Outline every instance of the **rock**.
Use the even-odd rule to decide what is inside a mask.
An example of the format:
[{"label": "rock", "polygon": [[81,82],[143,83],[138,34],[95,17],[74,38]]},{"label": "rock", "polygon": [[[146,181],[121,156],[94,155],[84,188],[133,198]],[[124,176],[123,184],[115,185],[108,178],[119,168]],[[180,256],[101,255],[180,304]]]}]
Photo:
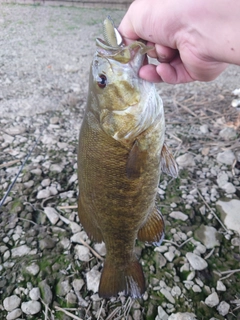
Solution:
[{"label": "rock", "polygon": [[28,254],[31,250],[31,248],[30,248],[26,245],[21,245],[21,246],[14,248],[11,250],[11,254],[13,258],[18,257],[20,257]]},{"label": "rock", "polygon": [[186,257],[188,260],[190,264],[194,270],[205,270],[203,269],[207,268],[208,264],[207,263],[204,259],[197,255],[191,252],[188,252],[186,255]]},{"label": "rock", "polygon": [[229,141],[227,140],[232,140],[236,138],[237,137],[237,133],[235,129],[230,127],[227,127],[223,129],[219,132],[219,136],[223,138],[223,139]]},{"label": "rock", "polygon": [[227,183],[229,178],[227,173],[224,171],[220,171],[217,176],[217,183],[220,188],[221,188]]},{"label": "rock", "polygon": [[193,292],[201,292],[202,291],[200,287],[198,285],[194,284],[192,287]]},{"label": "rock", "polygon": [[227,302],[223,301],[220,301],[222,302],[218,305],[217,309],[220,315],[224,316],[228,314],[230,307],[230,306]]},{"label": "rock", "polygon": [[168,289],[163,288],[162,287],[160,291],[161,293],[161,294],[165,296],[165,297],[170,303],[175,304],[175,300],[171,294],[170,291],[166,290]]},{"label": "rock", "polygon": [[50,287],[47,283],[46,280],[44,280],[39,283],[40,293],[41,291],[41,296],[45,304],[49,305],[51,302],[53,297],[52,292]]},{"label": "rock", "polygon": [[216,205],[221,214],[221,218],[228,229],[234,230],[240,234],[240,216],[239,212],[240,204],[240,200],[234,199],[233,199],[229,201],[220,201],[222,200],[217,201]]},{"label": "rock", "polygon": [[234,153],[230,150],[227,150],[223,152],[217,154],[217,161],[222,164],[231,165],[232,165],[235,159],[235,157]]},{"label": "rock", "polygon": [[29,298],[30,296],[31,300],[39,300],[40,296],[40,291],[38,287],[35,287],[31,289],[29,293]]},{"label": "rock", "polygon": [[167,319],[170,320],[196,320],[196,315],[192,313],[187,312],[185,313],[181,313],[179,312],[175,314],[171,314],[169,318]]},{"label": "rock", "polygon": [[199,228],[194,232],[195,238],[202,242],[207,249],[211,249],[215,247],[216,246],[220,246],[220,241],[221,236],[215,228],[210,226],[201,225],[200,228]]},{"label": "rock", "polygon": [[201,132],[204,134],[208,133],[209,131],[208,125],[206,124],[202,124],[204,125],[201,125],[199,129],[200,129],[200,133]]},{"label": "rock", "polygon": [[172,211],[169,216],[175,219],[182,220],[182,221],[186,221],[188,218],[189,217],[185,214],[179,211]]},{"label": "rock", "polygon": [[57,164],[52,164],[50,167],[50,171],[60,173],[63,171],[64,167],[63,165]]},{"label": "rock", "polygon": [[15,309],[13,311],[9,312],[6,318],[6,320],[13,320],[19,318],[22,314],[22,310],[19,308]]},{"label": "rock", "polygon": [[94,250],[96,250],[101,256],[105,256],[106,254],[106,247],[104,242],[100,242],[102,243],[98,243],[94,244]]},{"label": "rock", "polygon": [[161,306],[158,306],[158,314],[155,319],[156,320],[168,320],[169,316],[168,315],[165,311]]},{"label": "rock", "polygon": [[181,295],[181,290],[179,286],[174,286],[171,291],[172,296],[175,297],[175,296],[178,297]]},{"label": "rock", "polygon": [[51,195],[51,193],[49,189],[41,189],[43,190],[39,190],[37,195],[37,199],[42,199],[49,198]]},{"label": "rock", "polygon": [[57,242],[50,237],[51,236],[46,236],[46,237],[40,240],[39,243],[39,248],[43,251],[45,249],[51,249],[55,247],[56,243]]},{"label": "rock", "polygon": [[183,168],[187,167],[191,166],[190,167],[195,165],[195,163],[193,155],[189,153],[185,153],[187,154],[184,154],[176,158],[176,162],[177,162],[179,166],[183,167]]},{"label": "rock", "polygon": [[205,300],[205,304],[210,307],[213,307],[219,304],[219,298],[217,293],[215,292],[214,292],[208,296]]},{"label": "rock", "polygon": [[74,279],[72,283],[72,285],[75,291],[80,291],[82,288],[84,284],[84,281],[81,279]]},{"label": "rock", "polygon": [[227,192],[225,193],[232,194],[236,192],[236,188],[232,183],[228,182],[221,188]]},{"label": "rock", "polygon": [[82,245],[76,245],[74,249],[76,255],[79,260],[84,261],[89,261],[90,259],[90,250],[86,247]]},{"label": "rock", "polygon": [[16,126],[10,127],[4,130],[6,133],[7,134],[12,135],[10,136],[20,135],[26,132],[26,128],[24,126],[18,125],[14,125]]},{"label": "rock", "polygon": [[69,292],[69,294],[68,292],[65,298],[67,302],[68,306],[69,304],[71,305],[75,304],[77,302],[77,298],[75,294],[73,292]]},{"label": "rock", "polygon": [[17,308],[20,304],[21,303],[21,299],[16,295],[11,295],[13,296],[8,297],[3,300],[3,306],[6,311],[12,311]]},{"label": "rock", "polygon": [[93,291],[94,293],[98,292],[98,290],[101,274],[97,269],[93,267],[90,271],[86,273],[87,289]]},{"label": "rock", "polygon": [[29,315],[33,315],[36,314],[41,311],[41,306],[40,302],[36,301],[27,301],[29,302],[24,302],[21,304],[21,308],[24,313]]},{"label": "rock", "polygon": [[37,275],[38,274],[40,270],[39,266],[35,263],[32,263],[32,264],[26,267],[27,272],[28,272],[33,275]]},{"label": "rock", "polygon": [[56,290],[56,294],[60,296],[66,296],[66,295],[71,289],[71,287],[69,283],[69,280],[62,281],[61,279],[60,279],[57,285]]},{"label": "rock", "polygon": [[52,224],[54,225],[58,222],[59,218],[59,215],[55,209],[51,207],[45,207],[44,210],[45,213]]}]

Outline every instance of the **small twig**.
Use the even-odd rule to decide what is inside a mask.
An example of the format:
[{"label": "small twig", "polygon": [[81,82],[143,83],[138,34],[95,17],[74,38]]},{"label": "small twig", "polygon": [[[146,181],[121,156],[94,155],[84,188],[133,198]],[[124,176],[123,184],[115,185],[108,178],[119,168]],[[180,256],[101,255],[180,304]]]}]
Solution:
[{"label": "small twig", "polygon": [[202,200],[209,210],[214,216],[216,219],[221,225],[226,232],[229,233],[228,229],[226,228],[222,222],[210,207],[201,194],[197,188],[197,191]]},{"label": "small twig", "polygon": [[79,236],[79,241],[91,251],[96,257],[102,261],[104,261],[104,259],[93,249],[81,238]]},{"label": "small twig", "polygon": [[98,312],[98,316],[97,320],[99,320],[101,315],[102,309],[105,301],[103,298],[103,302],[102,300],[101,306]]},{"label": "small twig", "polygon": [[222,275],[230,273],[233,273],[240,272],[240,269],[232,269],[234,270],[229,270],[221,272]]},{"label": "small twig", "polygon": [[199,115],[196,114],[186,106],[182,104],[177,101],[176,100],[176,104],[186,111],[192,115],[197,118],[199,118]]},{"label": "small twig", "polygon": [[203,258],[206,260],[212,255],[215,250],[215,248],[214,248]]},{"label": "small twig", "polygon": [[60,210],[69,209],[76,209],[79,207],[75,205],[76,206],[72,205],[74,206],[59,206],[56,208]]},{"label": "small twig", "polygon": [[0,169],[5,167],[9,167],[21,161],[20,159],[16,160],[13,160],[6,163],[0,164]]},{"label": "small twig", "polygon": [[19,221],[20,220],[26,221],[35,225],[37,225],[37,223],[36,223],[31,220],[23,218],[18,217]]},{"label": "small twig", "polygon": [[74,319],[79,320],[84,320],[82,318],[78,317],[75,315],[69,312],[64,309],[57,306],[55,306],[55,309],[58,311],[60,311],[64,313]]}]

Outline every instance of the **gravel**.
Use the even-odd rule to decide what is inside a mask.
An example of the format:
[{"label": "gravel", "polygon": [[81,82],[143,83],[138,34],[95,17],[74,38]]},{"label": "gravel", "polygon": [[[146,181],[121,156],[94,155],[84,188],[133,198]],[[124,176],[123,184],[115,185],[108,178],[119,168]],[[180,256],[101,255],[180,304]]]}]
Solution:
[{"label": "gravel", "polygon": [[[95,46],[95,38],[101,35],[101,23],[109,12],[117,24],[125,12],[116,10],[96,10],[61,7],[8,5],[0,3],[1,42],[0,83],[0,198],[5,200],[0,209],[0,319],[70,319],[74,316],[83,319],[147,319],[180,320],[201,319],[203,314],[206,319],[231,320],[240,318],[239,271],[240,222],[239,218],[240,198],[240,160],[238,91],[234,91],[240,83],[239,67],[233,66],[215,81],[210,83],[196,83],[174,86],[161,84],[157,87],[165,105],[166,121],[166,140],[175,155],[180,168],[179,177],[174,180],[163,174],[159,183],[157,204],[165,220],[166,236],[162,246],[156,248],[140,242],[136,243],[136,253],[143,267],[147,285],[146,293],[138,301],[121,296],[107,300],[98,297],[98,287],[106,250],[105,245],[91,242],[79,222],[76,207],[78,192],[77,169],[77,141],[87,96],[88,72]],[[16,181],[5,199],[3,198],[13,181]]]}]

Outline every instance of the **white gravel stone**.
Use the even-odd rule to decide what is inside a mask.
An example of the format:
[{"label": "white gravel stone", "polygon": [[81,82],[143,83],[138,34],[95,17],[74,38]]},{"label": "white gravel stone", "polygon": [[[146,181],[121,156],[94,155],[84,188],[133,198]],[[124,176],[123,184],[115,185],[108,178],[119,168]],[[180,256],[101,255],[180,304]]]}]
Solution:
[{"label": "white gravel stone", "polygon": [[223,138],[223,139],[229,141],[227,140],[232,140],[236,138],[237,136],[236,130],[235,129],[230,127],[227,127],[223,129],[219,132],[219,136]]},{"label": "white gravel stone", "polygon": [[220,301],[222,302],[218,305],[217,309],[220,315],[224,316],[228,314],[230,307],[230,306],[227,302],[223,301]]},{"label": "white gravel stone", "polygon": [[32,315],[36,314],[41,311],[41,306],[40,302],[36,301],[32,301],[32,300],[30,301],[24,302],[21,304],[21,308],[24,313],[30,315]]},{"label": "white gravel stone", "polygon": [[166,313],[164,309],[160,306],[158,306],[158,314],[155,319],[156,320],[168,320],[169,318],[168,314]]},{"label": "white gravel stone", "polygon": [[218,238],[219,234],[217,230],[215,228],[211,226],[201,225],[200,228],[195,231],[195,234],[198,239],[202,239],[201,240],[205,247],[204,246],[204,251],[200,251],[200,246],[197,246],[197,248],[201,253],[205,253],[206,252],[206,248],[209,249],[211,249],[215,247],[216,246],[220,246],[220,243]]},{"label": "white gravel stone", "polygon": [[30,296],[31,300],[39,300],[40,296],[40,291],[38,287],[35,287],[31,289],[29,293],[29,298]]},{"label": "white gravel stone", "polygon": [[195,163],[193,155],[189,153],[185,153],[187,154],[184,154],[176,158],[176,161],[179,166],[183,167],[187,167],[191,166],[190,167],[195,165]]},{"label": "white gravel stone", "polygon": [[64,166],[59,164],[52,164],[50,167],[50,171],[60,173],[63,171]]},{"label": "white gravel stone", "polygon": [[218,279],[217,284],[216,290],[219,291],[226,291],[226,287],[222,281],[220,279],[219,281]]},{"label": "white gravel stone", "polygon": [[106,254],[106,247],[104,242],[100,243],[98,243],[94,244],[94,250],[96,250],[101,256],[105,256]]},{"label": "white gravel stone", "polygon": [[219,163],[228,165],[232,165],[235,159],[235,157],[234,153],[230,150],[227,150],[223,152],[217,154],[217,158],[216,158]]},{"label": "white gravel stone", "polygon": [[32,264],[26,267],[26,269],[29,273],[33,275],[37,275],[40,270],[39,266],[35,263],[32,263]]},{"label": "white gravel stone", "polygon": [[175,314],[171,314],[169,318],[167,319],[170,320],[196,320],[196,315],[192,313],[187,312],[185,313],[181,313],[179,312]]},{"label": "white gravel stone", "polygon": [[19,318],[22,314],[22,310],[20,308],[16,308],[18,309],[15,309],[7,314],[6,320],[13,320]]},{"label": "white gravel stone", "polygon": [[222,171],[218,173],[217,178],[217,183],[220,188],[221,188],[227,183],[229,179],[228,174],[224,171]]},{"label": "white gravel stone", "polygon": [[10,127],[4,130],[7,134],[12,135],[10,136],[20,135],[24,133],[25,133],[26,129],[24,126],[18,125],[14,125],[16,126]]},{"label": "white gravel stone", "polygon": [[30,248],[26,245],[22,245],[18,247],[12,249],[11,252],[13,258],[18,257],[20,257],[28,254],[31,250],[31,248]]},{"label": "white gravel stone", "polygon": [[172,218],[184,221],[186,221],[188,218],[189,217],[185,214],[179,211],[173,211],[170,213],[170,217],[172,217]]},{"label": "white gravel stone", "polygon": [[204,259],[197,255],[191,252],[188,252],[186,255],[186,257],[188,260],[190,264],[194,270],[205,270],[203,269],[207,268],[208,264],[207,263]]},{"label": "white gravel stone", "polygon": [[216,206],[220,209],[221,213],[221,217],[223,220],[223,221],[227,228],[235,231],[239,233],[240,235],[240,216],[239,212],[240,204],[240,200],[234,199],[233,199],[229,201],[217,201]]},{"label": "white gravel stone", "polygon": [[21,299],[16,295],[11,295],[13,296],[8,297],[3,300],[3,305],[5,310],[8,311],[12,311],[17,308],[20,304],[21,303]]},{"label": "white gravel stone", "polygon": [[200,287],[198,285],[194,284],[192,287],[192,290],[195,292],[201,292],[202,291]]},{"label": "white gravel stone", "polygon": [[201,132],[204,134],[208,133],[209,131],[208,125],[206,124],[202,124],[204,125],[201,125],[199,129],[200,129],[200,133]]},{"label": "white gravel stone", "polygon": [[175,304],[175,300],[170,292],[171,291],[166,290],[168,289],[162,288],[160,291],[170,303]]},{"label": "white gravel stone", "polygon": [[176,286],[174,286],[171,291],[172,296],[175,297],[179,297],[181,295],[181,291],[180,287]]},{"label": "white gravel stone", "polygon": [[58,222],[59,218],[59,215],[55,209],[51,207],[45,207],[44,210],[45,213],[52,224],[54,225]]},{"label": "white gravel stone", "polygon": [[75,291],[80,291],[84,285],[84,281],[81,279],[74,279],[72,283],[72,285]]},{"label": "white gravel stone", "polygon": [[47,188],[48,189],[43,189],[38,191],[37,195],[37,199],[43,199],[47,198],[51,196],[51,193],[49,189]]},{"label": "white gravel stone", "polygon": [[74,249],[75,253],[77,257],[80,261],[89,261],[90,259],[90,250],[86,247],[82,245],[76,245]]},{"label": "white gravel stone", "polygon": [[222,185],[222,189],[226,191],[226,193],[231,194],[235,193],[236,192],[236,188],[231,182],[227,182],[223,187]]},{"label": "white gravel stone", "polygon": [[175,253],[173,251],[169,251],[165,253],[164,254],[165,258],[170,262],[173,261],[174,257],[175,257]]},{"label": "white gravel stone", "polygon": [[214,292],[208,296],[205,300],[205,304],[209,306],[209,307],[213,307],[219,304],[219,298],[217,293],[215,292]]},{"label": "white gravel stone", "polygon": [[98,292],[99,283],[100,281],[101,273],[93,267],[90,271],[86,273],[87,289],[93,291],[94,293]]}]

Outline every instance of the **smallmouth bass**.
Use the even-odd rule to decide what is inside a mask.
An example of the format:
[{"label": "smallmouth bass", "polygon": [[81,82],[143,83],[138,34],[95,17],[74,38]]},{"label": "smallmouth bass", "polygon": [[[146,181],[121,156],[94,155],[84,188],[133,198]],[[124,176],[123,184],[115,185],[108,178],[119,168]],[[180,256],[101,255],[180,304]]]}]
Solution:
[{"label": "smallmouth bass", "polygon": [[145,281],[142,268],[135,255],[134,251],[136,238],[159,246],[164,236],[164,224],[163,219],[155,204],[155,199],[161,170],[175,178],[179,172],[171,154],[164,143],[165,122],[162,101],[155,89],[155,85],[138,77],[138,72],[143,63],[146,53],[150,48],[140,41],[136,41],[126,47],[123,42],[122,38],[109,17],[104,22],[104,40],[97,39],[97,49],[90,70],[88,98],[84,117],[80,131],[78,157],[78,169],[79,191],[78,209],[80,221],[90,238],[97,242],[105,241],[107,253],[101,277],[99,288],[99,296],[106,298],[114,296],[121,292],[136,298],[141,296],[145,290]]}]

